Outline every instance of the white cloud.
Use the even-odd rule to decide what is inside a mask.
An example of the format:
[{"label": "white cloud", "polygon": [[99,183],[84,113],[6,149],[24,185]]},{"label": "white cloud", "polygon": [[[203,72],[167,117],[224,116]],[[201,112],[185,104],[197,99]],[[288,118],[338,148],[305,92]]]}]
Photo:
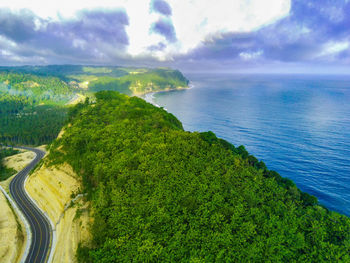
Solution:
[{"label": "white cloud", "polygon": [[263,53],[263,51],[261,50],[254,52],[241,52],[239,55],[240,59],[241,57],[242,59],[247,61],[259,58]]},{"label": "white cloud", "polygon": [[13,9],[28,8],[40,17],[58,20],[74,17],[77,11],[83,9],[106,8],[124,8],[129,16],[130,25],[126,28],[129,39],[128,53],[133,56],[144,56],[151,55],[156,56],[159,60],[171,59],[174,54],[183,54],[196,47],[205,41],[211,38],[219,36],[224,33],[235,32],[248,32],[257,29],[262,26],[273,22],[289,14],[291,4],[291,0],[271,0],[267,1],[255,0],[167,0],[172,9],[172,19],[178,41],[174,43],[169,43],[165,49],[161,51],[151,53],[147,47],[161,43],[159,42],[167,43],[166,39],[163,36],[150,32],[151,25],[162,15],[150,11],[150,0],[62,0],[58,1],[48,0],[12,0],[10,1],[1,1],[0,8],[5,7]]},{"label": "white cloud", "polygon": [[340,42],[334,42],[332,41],[325,44],[323,50],[319,55],[320,56],[336,55],[337,54],[343,51],[344,51],[350,47],[350,43],[346,41]]},{"label": "white cloud", "polygon": [[0,47],[4,46],[8,47],[12,47],[12,48],[17,46],[16,42],[10,40],[6,38],[5,37],[0,35]]},{"label": "white cloud", "polygon": [[0,57],[7,59],[11,60],[10,61],[18,62],[22,62],[25,60],[22,57],[18,56],[10,51],[6,50],[0,50]]},{"label": "white cloud", "polygon": [[248,32],[256,29],[268,23],[271,23],[287,15],[290,9],[290,0],[269,0],[268,2],[260,0],[214,0],[170,0],[168,1],[173,9],[173,19],[177,35],[181,42],[181,47],[184,52],[195,47],[206,38],[229,32]]},{"label": "white cloud", "polygon": [[43,18],[52,18],[56,19],[60,17],[70,17],[74,16],[77,11],[82,9],[103,8],[118,8],[122,7],[125,3],[130,1],[124,0],[98,0],[100,1],[92,0],[45,0],[13,0],[9,1],[0,1],[0,7],[9,8],[14,10],[26,8],[32,10],[34,13]]}]

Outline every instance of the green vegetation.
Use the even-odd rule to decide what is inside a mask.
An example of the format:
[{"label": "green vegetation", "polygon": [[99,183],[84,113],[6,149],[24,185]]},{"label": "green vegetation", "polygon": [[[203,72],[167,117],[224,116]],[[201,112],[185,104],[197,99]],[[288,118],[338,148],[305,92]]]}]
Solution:
[{"label": "green vegetation", "polygon": [[[52,65],[42,67],[38,66],[6,67],[0,67],[0,72],[5,72],[10,75],[23,75],[27,77],[33,76],[35,80],[30,80],[28,86],[33,82],[39,83],[38,79],[43,78],[54,79],[63,83],[68,83],[68,86],[76,89],[83,88],[93,92],[104,90],[115,90],[130,95],[141,94],[169,89],[174,89],[180,87],[184,88],[188,86],[189,81],[184,77],[180,71],[167,68],[159,68],[155,69],[139,68],[109,67],[88,66],[70,65]],[[99,86],[105,84],[105,89]],[[90,82],[86,88],[86,82]]]},{"label": "green vegetation", "polygon": [[11,176],[17,172],[13,169],[10,169],[6,168],[3,164],[3,159],[6,157],[14,155],[20,152],[11,148],[1,147],[0,145],[0,181],[2,181],[7,179]]},{"label": "green vegetation", "polygon": [[30,99],[32,99],[33,103],[40,104],[40,103],[51,104],[64,104],[75,96],[72,88],[68,86],[65,82],[55,77],[45,77],[28,74],[12,73],[4,72],[0,72],[0,83],[3,83],[0,87],[0,92],[12,95],[18,96],[24,96]]},{"label": "green vegetation", "polygon": [[120,92],[129,95],[138,94],[142,94],[150,92],[154,92],[179,88],[186,88],[188,85],[188,80],[183,76],[181,72],[176,70],[162,69],[145,70],[141,71],[135,69],[135,71],[129,70],[129,74],[122,76],[118,78],[110,77],[100,77],[90,82],[89,86],[89,90],[93,91],[112,90]]},{"label": "green vegetation", "polygon": [[122,76],[128,74],[128,70],[118,67],[104,67],[92,66],[70,65],[50,65],[48,66],[30,66],[8,67],[0,67],[0,71],[5,71],[13,73],[30,74],[40,76],[54,76],[59,78],[65,81],[68,81],[72,79],[69,75],[84,75],[82,74],[91,75],[100,75],[104,76],[107,75],[117,77]]},{"label": "green vegetation", "polygon": [[75,96],[74,89],[57,77],[36,75],[13,72],[6,70],[0,73],[0,142],[12,145],[36,145],[49,143],[56,138],[64,123],[67,110],[64,105]]},{"label": "green vegetation", "polygon": [[63,107],[46,105],[40,105],[36,106],[30,106],[19,113],[15,113],[3,115],[0,116],[0,142],[11,145],[36,145],[47,144],[56,138],[64,123],[66,118],[67,108]]},{"label": "green vegetation", "polygon": [[78,93],[83,94],[88,97],[94,97],[93,92],[104,90],[115,90],[125,94],[130,95],[175,88],[179,86],[187,86],[188,82],[179,71],[167,69],[140,69],[113,67],[101,67],[66,65],[54,65],[45,67],[30,66],[16,67],[0,67],[0,142],[14,145],[18,144],[31,145],[48,144],[57,136],[64,123],[69,106],[67,104],[76,97]]},{"label": "green vegetation", "polygon": [[89,86],[89,90],[95,92],[106,90],[110,90],[117,91],[124,94],[128,95],[132,95],[133,94],[129,87],[130,87],[131,83],[130,81],[127,81],[123,79],[110,77],[108,76],[104,76],[106,77],[100,77],[90,82]]},{"label": "green vegetation", "polygon": [[68,162],[82,179],[84,190],[91,202],[94,220],[91,230],[93,239],[91,244],[81,244],[77,252],[78,260],[82,262],[350,262],[350,219],[318,205],[317,199],[299,190],[293,182],[266,168],[265,164],[249,154],[242,145],[238,148],[211,133],[184,132],[181,124],[174,116],[135,97],[130,98],[112,91],[104,91],[96,94],[97,101],[93,106],[87,101],[71,109],[69,115],[70,126],[61,138],[53,143],[50,150],[49,161],[51,165]]},{"label": "green vegetation", "polygon": [[34,102],[35,98],[19,95],[19,96],[0,93],[0,142],[5,144],[14,145],[36,145],[49,143],[56,138],[64,123],[66,116],[67,108],[59,105],[41,105]]}]

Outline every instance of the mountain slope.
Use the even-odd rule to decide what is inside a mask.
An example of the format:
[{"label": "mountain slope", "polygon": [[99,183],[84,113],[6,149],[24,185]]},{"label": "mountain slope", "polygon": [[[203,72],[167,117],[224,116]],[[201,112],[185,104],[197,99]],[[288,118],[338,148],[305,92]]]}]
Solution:
[{"label": "mountain slope", "polygon": [[104,90],[113,90],[130,95],[140,95],[151,92],[183,88],[187,88],[189,82],[180,71],[166,68],[151,69],[143,68],[104,67],[90,66],[66,65],[53,65],[50,66],[0,67],[0,143],[14,145],[34,145],[47,144],[56,138],[64,123],[69,105],[83,97],[94,97],[93,92]]},{"label": "mountain slope", "polygon": [[242,146],[237,148],[211,133],[192,133],[184,131],[181,124],[174,116],[135,97],[131,98],[114,92],[98,92],[96,104],[78,104],[70,113],[70,125],[60,139],[53,144],[49,158],[52,165],[68,162],[82,179],[83,189],[91,203],[93,213],[92,244],[80,246],[77,253],[79,260],[85,262],[143,262],[147,261],[174,262],[269,262],[350,262],[350,219],[317,205],[317,199],[297,189],[294,183],[267,169],[265,164],[248,154]]}]

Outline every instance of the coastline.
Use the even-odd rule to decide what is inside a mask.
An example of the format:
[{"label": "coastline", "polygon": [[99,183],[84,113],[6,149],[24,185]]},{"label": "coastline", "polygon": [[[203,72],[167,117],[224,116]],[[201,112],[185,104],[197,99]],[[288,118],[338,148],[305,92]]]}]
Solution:
[{"label": "coastline", "polygon": [[155,103],[154,98],[155,100],[155,96],[154,95],[158,92],[150,92],[152,93],[147,93],[139,97],[145,100],[146,102],[150,103],[155,106],[159,108],[160,107],[159,105]]},{"label": "coastline", "polygon": [[[190,83],[189,84],[187,87],[178,87],[174,89],[167,89],[159,91],[145,93],[140,95],[135,95],[143,99],[147,102],[150,103],[155,106],[159,108],[162,107],[156,103],[155,104],[154,98],[155,100],[155,94],[169,92],[183,90],[188,90],[194,88],[194,85]],[[163,109],[167,110],[166,108]]]}]

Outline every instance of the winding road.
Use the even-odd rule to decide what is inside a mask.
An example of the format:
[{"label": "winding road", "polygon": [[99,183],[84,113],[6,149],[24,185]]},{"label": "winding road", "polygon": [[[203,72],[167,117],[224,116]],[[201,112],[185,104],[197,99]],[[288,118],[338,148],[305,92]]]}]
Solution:
[{"label": "winding road", "polygon": [[28,222],[32,235],[31,242],[27,256],[23,262],[30,263],[41,263],[47,261],[50,244],[52,237],[52,231],[51,226],[47,218],[31,200],[27,194],[24,188],[24,183],[26,178],[28,174],[35,166],[44,156],[45,152],[38,149],[31,148],[25,147],[15,147],[18,148],[32,151],[36,153],[36,157],[31,161],[31,163],[18,173],[11,182],[9,187],[10,193],[12,197],[23,214]]}]

